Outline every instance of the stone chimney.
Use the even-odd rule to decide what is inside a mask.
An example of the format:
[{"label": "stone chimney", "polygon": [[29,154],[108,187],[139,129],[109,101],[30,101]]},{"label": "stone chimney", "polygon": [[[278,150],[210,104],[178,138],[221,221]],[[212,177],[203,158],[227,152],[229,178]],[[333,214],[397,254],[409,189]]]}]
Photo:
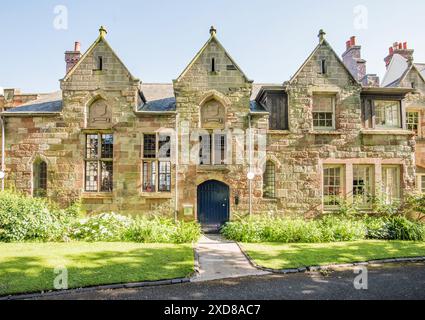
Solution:
[{"label": "stone chimney", "polygon": [[399,43],[400,42],[395,42],[392,47],[389,48],[389,52],[388,56],[384,59],[387,69],[388,69],[390,63],[394,55],[394,54],[398,54],[402,56],[408,60],[409,61],[413,61],[413,56],[414,50],[412,49],[408,49],[408,45],[407,42]]},{"label": "stone chimney", "polygon": [[345,65],[349,70],[356,80],[361,81],[366,75],[366,61],[361,58],[361,46],[356,45],[356,37],[352,36],[346,43],[346,51],[342,54],[343,61]]},{"label": "stone chimney", "polygon": [[77,64],[81,57],[81,47],[80,42],[75,42],[74,49],[74,51],[66,51],[65,53],[66,69],[66,73],[67,73]]},{"label": "stone chimney", "polygon": [[346,51],[342,54],[343,62],[355,79],[357,79],[363,86],[370,87],[379,87],[380,81],[379,77],[375,74],[367,74],[366,60],[362,59],[361,54],[361,46],[356,44],[356,37],[352,36],[346,43]]}]

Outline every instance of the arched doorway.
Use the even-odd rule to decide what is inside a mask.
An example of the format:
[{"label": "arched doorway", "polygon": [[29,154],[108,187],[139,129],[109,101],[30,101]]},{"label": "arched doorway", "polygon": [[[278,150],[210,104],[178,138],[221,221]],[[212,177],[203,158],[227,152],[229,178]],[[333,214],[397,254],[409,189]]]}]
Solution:
[{"label": "arched doorway", "polygon": [[198,206],[198,220],[204,229],[211,230],[217,230],[229,220],[230,210],[230,203],[229,198],[230,194],[229,190],[229,186],[221,182],[215,180],[211,180],[205,182],[198,186],[197,192]]}]

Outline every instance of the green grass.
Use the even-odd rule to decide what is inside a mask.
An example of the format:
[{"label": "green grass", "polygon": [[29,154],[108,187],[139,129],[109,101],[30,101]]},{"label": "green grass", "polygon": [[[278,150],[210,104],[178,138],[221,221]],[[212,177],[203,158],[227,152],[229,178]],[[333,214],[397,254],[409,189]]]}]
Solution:
[{"label": "green grass", "polygon": [[193,272],[194,266],[193,251],[191,245],[153,244],[119,243],[94,243],[75,242],[71,243],[26,243],[10,244],[0,243],[0,296],[9,294],[35,292],[53,290],[55,276],[54,269],[58,267],[66,267],[68,271],[68,288],[77,288],[103,284],[111,284],[168,279],[188,276]]},{"label": "green grass", "polygon": [[355,242],[327,243],[323,244],[279,244],[273,243],[251,244],[240,244],[243,248],[256,263],[261,266],[277,270],[313,266],[369,261],[377,259],[425,256],[425,242],[393,241],[357,241]]}]

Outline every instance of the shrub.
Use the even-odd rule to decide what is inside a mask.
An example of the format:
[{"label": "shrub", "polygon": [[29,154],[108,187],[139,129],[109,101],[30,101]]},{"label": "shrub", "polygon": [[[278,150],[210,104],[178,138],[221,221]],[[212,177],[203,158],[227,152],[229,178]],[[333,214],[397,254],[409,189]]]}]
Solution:
[{"label": "shrub", "polygon": [[198,240],[201,234],[201,230],[199,224],[195,222],[187,222],[179,221],[176,223],[171,219],[155,217],[154,219],[148,219],[144,217],[137,217],[129,227],[125,231],[123,237],[126,241],[129,241],[143,243],[187,243]]},{"label": "shrub", "polygon": [[222,234],[228,239],[241,242],[250,242],[254,243],[263,242],[300,243],[318,243],[352,241],[367,239],[396,240],[425,240],[425,226],[420,223],[411,221],[404,217],[399,216],[389,217],[372,217],[365,215],[359,217],[347,216],[327,215],[319,219],[310,221],[299,218],[279,218],[259,217],[246,219],[227,223],[222,229]]},{"label": "shrub", "polygon": [[386,223],[386,228],[388,228],[389,238],[392,240],[399,240],[420,241],[425,241],[425,227],[423,224],[411,221],[405,217],[399,216],[397,217],[393,217],[388,219]]},{"label": "shrub", "polygon": [[0,193],[0,241],[7,242],[32,241],[54,241],[62,239],[65,232],[64,223],[65,219],[62,211],[55,208],[44,199],[28,197],[22,194],[9,191],[4,191]]},{"label": "shrub", "polygon": [[122,240],[124,231],[131,226],[132,222],[130,218],[113,213],[105,213],[78,220],[72,228],[71,235],[70,235],[73,239],[91,242],[100,241],[104,241],[109,242]]}]

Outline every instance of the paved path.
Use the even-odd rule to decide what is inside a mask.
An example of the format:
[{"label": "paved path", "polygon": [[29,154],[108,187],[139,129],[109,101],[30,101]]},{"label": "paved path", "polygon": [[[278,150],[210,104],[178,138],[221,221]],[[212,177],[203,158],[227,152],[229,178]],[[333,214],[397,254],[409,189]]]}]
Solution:
[{"label": "paved path", "polygon": [[373,299],[394,299],[425,300],[425,263],[401,264],[374,266],[368,266],[368,290],[355,290],[353,283],[354,279],[357,275],[352,268],[344,269],[327,273],[316,273],[277,275],[271,275],[226,279],[204,282],[186,283],[182,284],[134,289],[105,290],[79,293],[75,292],[44,298],[48,299],[76,299],[125,300],[221,300],[237,299],[246,300],[260,300],[305,299],[309,300],[326,299],[350,300]]},{"label": "paved path", "polygon": [[259,275],[264,275],[269,273],[257,269],[252,266],[235,242],[225,240],[219,235],[203,235],[196,248],[197,256],[198,256],[199,272],[191,281],[196,282],[208,281],[222,279]]}]

